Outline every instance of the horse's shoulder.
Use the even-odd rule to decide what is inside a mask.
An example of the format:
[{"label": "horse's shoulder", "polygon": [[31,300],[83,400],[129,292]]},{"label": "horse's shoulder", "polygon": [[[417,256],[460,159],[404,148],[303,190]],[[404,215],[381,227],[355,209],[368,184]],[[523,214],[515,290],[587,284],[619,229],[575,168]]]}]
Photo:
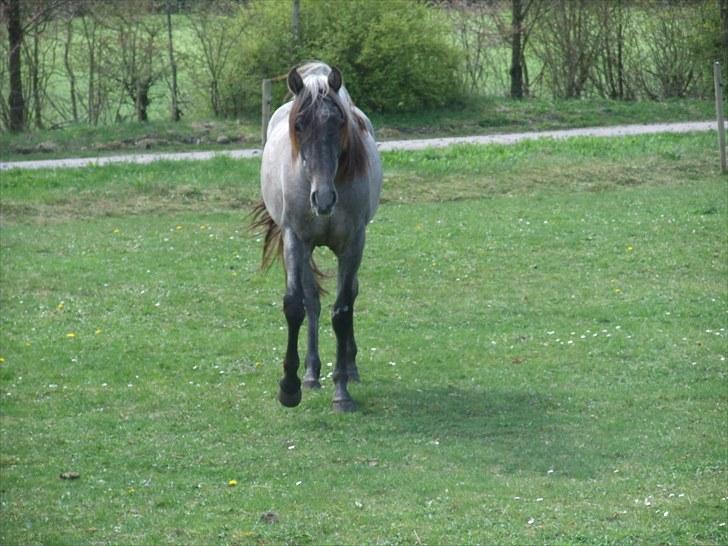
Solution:
[{"label": "horse's shoulder", "polygon": [[270,139],[272,134],[278,127],[282,126],[287,128],[288,124],[288,117],[293,104],[293,102],[289,101],[278,108],[271,117],[268,125],[267,134],[267,139]]}]

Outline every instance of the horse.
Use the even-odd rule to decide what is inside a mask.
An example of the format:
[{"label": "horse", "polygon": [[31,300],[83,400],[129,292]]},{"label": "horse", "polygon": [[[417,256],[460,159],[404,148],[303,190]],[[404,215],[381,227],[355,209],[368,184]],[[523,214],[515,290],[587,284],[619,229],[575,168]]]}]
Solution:
[{"label": "horse", "polygon": [[336,359],[333,373],[334,393],[332,404],[335,411],[354,411],[355,404],[347,388],[348,381],[360,381],[356,362],[357,347],[354,335],[354,303],[358,294],[358,273],[365,244],[366,228],[376,213],[382,184],[382,168],[371,121],[352,101],[344,85],[341,72],[321,62],[312,62],[291,69],[287,76],[287,86],[293,98],[276,110],[269,123],[261,164],[261,201],[253,210],[253,225],[264,233],[263,266],[268,265],[279,255],[284,263],[286,291],[283,300],[283,310],[288,329],[282,379],[279,383],[278,401],[285,407],[297,407],[302,398],[299,369],[298,336],[304,319],[308,320],[308,340],[303,386],[320,390],[321,363],[318,345],[318,330],[320,313],[321,275],[313,260],[314,248],[327,246],[337,258],[337,291],[331,314],[331,323],[336,336]]}]

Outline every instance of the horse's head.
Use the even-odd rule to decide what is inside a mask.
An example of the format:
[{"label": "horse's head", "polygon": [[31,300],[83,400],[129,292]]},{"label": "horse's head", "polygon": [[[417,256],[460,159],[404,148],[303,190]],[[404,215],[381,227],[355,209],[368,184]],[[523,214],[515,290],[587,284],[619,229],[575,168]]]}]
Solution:
[{"label": "horse's head", "polygon": [[342,85],[342,76],[338,69],[332,68],[328,76],[305,82],[297,70],[293,68],[288,75],[287,81],[289,89],[295,96],[289,119],[289,130],[294,154],[301,163],[303,175],[310,185],[310,201],[313,212],[318,215],[327,215],[332,213],[337,199],[335,180],[339,171],[341,157],[348,145],[348,122],[347,107],[342,101],[338,93]]}]

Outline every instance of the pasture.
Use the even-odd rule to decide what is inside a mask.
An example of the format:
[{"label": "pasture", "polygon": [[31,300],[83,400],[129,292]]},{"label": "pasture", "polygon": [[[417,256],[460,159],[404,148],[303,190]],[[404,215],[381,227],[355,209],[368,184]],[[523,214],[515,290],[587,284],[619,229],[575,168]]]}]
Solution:
[{"label": "pasture", "polygon": [[[258,194],[258,160],[114,166],[62,171],[4,172],[0,178],[1,311],[0,315],[1,507],[0,543],[7,544],[527,544],[728,544],[727,411],[727,188],[714,163],[714,133],[539,142],[384,154],[384,201],[368,233],[356,319],[361,384],[350,387],[360,410],[340,416],[330,409],[332,381],[325,377],[322,392],[306,392],[298,409],[283,409],[276,399],[285,341],[282,268],[259,272],[260,243],[247,233],[245,213]],[[320,344],[325,376],[333,359],[334,337],[323,312]],[[320,265],[331,270],[331,255],[320,253]],[[61,480],[62,472],[79,472],[79,479]]]}]

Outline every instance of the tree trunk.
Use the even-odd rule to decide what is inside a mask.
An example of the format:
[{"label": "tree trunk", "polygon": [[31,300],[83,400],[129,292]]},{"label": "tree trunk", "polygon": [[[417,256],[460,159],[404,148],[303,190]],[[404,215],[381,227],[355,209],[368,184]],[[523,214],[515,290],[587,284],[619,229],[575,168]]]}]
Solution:
[{"label": "tree trunk", "polygon": [[37,129],[43,129],[42,112],[42,102],[40,84],[40,56],[39,52],[40,44],[39,45],[40,38],[37,29],[33,34],[33,46],[32,55],[33,61],[30,65],[31,77],[31,85],[34,119],[34,124]]},{"label": "tree trunk", "polygon": [[150,103],[149,92],[152,83],[149,79],[145,79],[138,82],[136,90],[136,97],[135,104],[137,121],[144,122],[148,121],[148,117],[147,110]]},{"label": "tree trunk", "polygon": [[171,76],[172,80],[171,85],[172,102],[171,107],[171,120],[175,122],[179,121],[181,113],[178,106],[177,68],[174,53],[172,33],[171,12],[171,0],[167,0],[166,5],[167,32],[168,34],[168,50],[171,72]]},{"label": "tree trunk", "polygon": [[510,97],[516,99],[520,99],[524,97],[523,80],[522,50],[523,20],[524,20],[522,0],[512,0],[511,44],[511,55],[510,78]]},{"label": "tree trunk", "polygon": [[[96,37],[96,24],[95,20],[89,21],[89,17],[83,15],[81,19],[83,26],[84,35],[88,53],[88,71],[87,94],[87,109],[88,123],[92,125],[97,125],[100,114],[99,108],[97,108],[97,99],[96,80],[97,66],[95,53],[97,44]],[[91,17],[96,16],[92,13]]]},{"label": "tree trunk", "polygon": [[617,67],[618,73],[617,75],[618,97],[621,101],[625,99],[624,79],[624,42],[625,38],[624,33],[624,20],[625,14],[622,0],[619,0],[618,5],[617,48]]},{"label": "tree trunk", "polygon": [[78,112],[76,90],[76,81],[75,74],[71,65],[70,58],[70,53],[72,41],[72,31],[73,19],[70,19],[66,24],[66,32],[67,30],[66,40],[64,46],[64,63],[67,75],[69,80],[71,108],[72,116],[74,122],[78,122]]},{"label": "tree trunk", "polygon": [[23,96],[21,62],[21,51],[23,39],[23,32],[20,11],[20,0],[8,0],[7,9],[7,23],[9,43],[9,55],[8,59],[10,87],[9,102],[9,129],[13,132],[22,132],[25,127],[25,104]]}]

